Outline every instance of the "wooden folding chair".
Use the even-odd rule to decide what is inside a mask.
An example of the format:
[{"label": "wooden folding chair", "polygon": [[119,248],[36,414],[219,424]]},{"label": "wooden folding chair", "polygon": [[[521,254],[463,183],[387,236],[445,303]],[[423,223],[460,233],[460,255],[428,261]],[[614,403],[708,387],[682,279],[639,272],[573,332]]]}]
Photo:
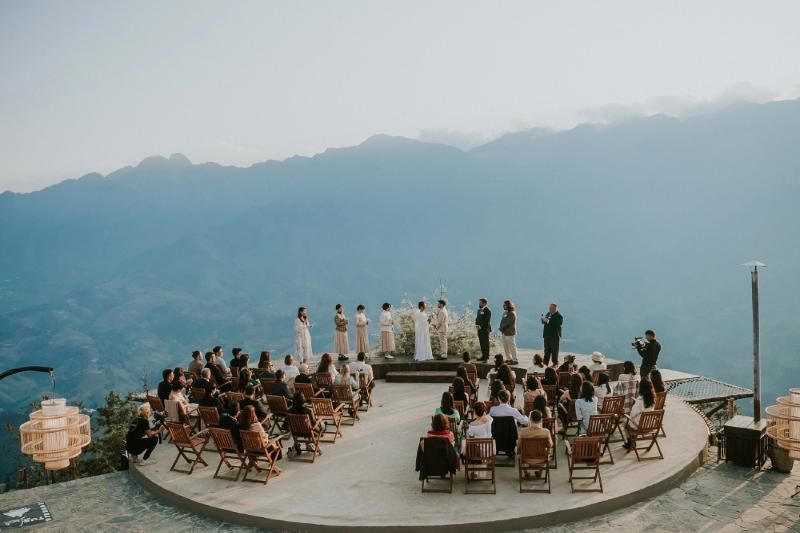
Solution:
[{"label": "wooden folding chair", "polygon": [[158,396],[152,395],[147,395],[147,401],[151,408],[152,412],[165,412],[165,407],[162,401]]},{"label": "wooden folding chair", "polygon": [[558,442],[556,437],[557,437],[557,417],[551,417],[547,418],[542,418],[542,426],[550,431],[551,437],[553,442],[553,446],[549,451],[552,464],[551,468],[557,469],[557,446]]},{"label": "wooden folding chair", "polygon": [[241,402],[244,398],[244,394],[239,392],[232,392],[232,391],[226,393],[229,402]]},{"label": "wooden folding chair", "polygon": [[319,372],[314,374],[314,380],[316,384],[318,389],[322,389],[329,390],[333,387],[333,379],[330,373],[324,372]]},{"label": "wooden folding chair", "polygon": [[[263,483],[265,486],[272,477],[280,475],[282,473],[281,469],[277,467],[277,462],[282,454],[281,438],[270,439],[259,431],[245,430],[240,430],[240,435],[242,442],[245,455],[247,459],[246,470],[242,481],[260,482],[263,480],[255,479],[247,479],[248,474],[254,469],[258,472],[266,471],[266,475]],[[269,466],[263,469],[259,464],[265,464]]]},{"label": "wooden folding chair", "polygon": [[[661,392],[656,394],[654,406],[654,410],[665,410],[665,404],[666,400],[667,392]],[[660,431],[660,436],[665,437],[667,436],[663,427],[663,420],[662,425]]]},{"label": "wooden folding chair", "polygon": [[280,425],[285,425],[288,412],[288,404],[286,399],[284,396],[272,395],[266,395],[267,401],[272,417],[273,424],[269,431],[269,436],[272,436],[274,430],[277,430],[279,435],[283,431]]},{"label": "wooden folding chair", "polygon": [[547,398],[547,402],[551,409],[554,409],[556,404],[557,399],[556,390],[557,389],[556,385],[542,385],[542,389],[543,389],[545,393]]},{"label": "wooden folding chair", "polygon": [[[448,439],[437,437],[422,437],[419,444],[421,455],[422,455],[420,468],[421,492],[441,492],[452,493],[455,468],[451,472],[448,457],[449,454],[454,454],[453,448]],[[431,488],[431,480],[443,480],[449,483],[447,488]]]},{"label": "wooden folding chair", "polygon": [[[571,440],[568,449],[569,480],[572,492],[603,492],[602,480],[599,467],[600,453],[603,442],[603,437],[578,437]],[[599,482],[599,489],[575,488],[574,480],[591,480],[594,482]],[[578,476],[574,473],[578,470],[582,470],[595,471],[591,476]]]},{"label": "wooden folding chair", "polygon": [[[320,438],[320,442],[326,442],[335,443],[337,438],[343,436],[340,429],[343,417],[343,407],[341,404],[334,407],[331,398],[311,398],[311,403],[315,419],[329,423],[334,429],[334,431],[324,431]],[[331,440],[323,440],[324,435],[332,435]]]},{"label": "wooden folding chair", "polygon": [[470,384],[473,388],[477,397],[477,395],[479,388],[479,380],[477,370],[473,368],[474,369],[467,368],[466,373],[468,380]]},{"label": "wooden folding chair", "polygon": [[[322,454],[319,443],[322,430],[319,419],[314,427],[312,426],[308,414],[294,414],[290,413],[286,415],[293,442],[292,446],[288,452],[290,461],[300,461],[313,463],[317,456]],[[302,448],[303,444],[305,447],[305,451],[311,451],[311,458],[304,459],[300,457],[303,452]]]},{"label": "wooden folding chair", "polygon": [[192,401],[196,403],[203,399],[206,394],[206,389],[202,387],[192,387],[190,390],[190,396]]},{"label": "wooden folding chair", "polygon": [[[465,493],[469,494],[471,493],[496,494],[496,472],[495,449],[494,439],[490,438],[467,438],[465,441],[464,464],[465,478]],[[470,489],[470,482],[489,481],[491,487],[484,489]],[[487,472],[491,475],[483,478],[482,474]]]},{"label": "wooden folding chair", "polygon": [[599,381],[599,376],[602,374],[606,374],[607,372],[603,370],[596,370],[592,372],[592,381],[593,385],[597,386]]},{"label": "wooden folding chair", "polygon": [[365,412],[368,412],[369,408],[373,406],[372,399],[372,391],[370,387],[371,383],[367,383],[368,376],[364,373],[359,373],[358,381],[359,385],[359,391],[360,401],[359,408]]},{"label": "wooden folding chair", "polygon": [[[206,445],[207,439],[199,435],[190,435],[186,424],[171,422],[166,422],[167,428],[174,444],[179,452],[169,471],[175,471],[188,474],[190,475],[198,463],[208,466],[202,455]],[[181,457],[191,465],[189,470],[181,470],[175,467]]]},{"label": "wooden folding chair", "polygon": [[344,407],[343,413],[346,420],[350,420],[350,425],[354,425],[360,418],[358,413],[359,397],[358,393],[354,392],[349,384],[331,385],[331,398],[335,405]]},{"label": "wooden folding chair", "polygon": [[[654,411],[642,411],[637,428],[631,440],[631,448],[635,453],[638,461],[660,459],[664,459],[663,453],[658,442],[659,433],[663,422],[664,410]],[[642,455],[650,452],[654,445],[658,451],[659,456],[642,457],[639,450],[643,450]],[[649,443],[645,446],[639,446],[640,441],[647,441],[649,438]]]},{"label": "wooden folding chair", "polygon": [[259,380],[263,393],[266,394],[272,384],[276,382],[276,378],[260,378]]},{"label": "wooden folding chair", "polygon": [[462,433],[461,422],[454,417],[448,417],[447,418],[451,432],[452,432],[455,438],[455,443],[456,449],[460,449],[462,437]]},{"label": "wooden folding chair", "polygon": [[[575,428],[577,434],[579,430],[581,422],[577,417],[575,407],[576,400],[572,399],[571,401],[570,399],[566,408],[566,418],[565,416],[566,423],[564,429],[564,436],[568,435],[570,428]],[[558,407],[561,409],[561,406]]]},{"label": "wooden folding chair", "polygon": [[306,403],[310,404],[312,398],[318,398],[323,396],[323,391],[321,390],[315,391],[313,385],[309,383],[300,383],[294,382],[294,390],[303,394],[304,399]]},{"label": "wooden folding chair", "polygon": [[570,384],[571,376],[571,372],[558,372],[558,386],[562,388],[568,388]]},{"label": "wooden folding chair", "polygon": [[466,417],[466,407],[464,401],[455,400],[454,403],[454,407],[459,414],[461,420],[464,420]]},{"label": "wooden folding chair", "polygon": [[208,428],[220,458],[219,463],[213,477],[227,479],[219,475],[220,467],[225,464],[229,470],[236,469],[236,475],[233,481],[238,481],[240,475],[247,465],[247,460],[244,454],[240,452],[236,443],[230,430],[216,427],[210,427]]},{"label": "wooden folding chair", "polygon": [[[600,411],[600,414],[612,414],[615,418],[615,426],[610,435],[609,436],[609,443],[616,442],[620,442],[626,439],[621,426],[623,419],[625,403],[625,396],[621,395],[616,396],[608,396],[604,397]],[[617,431],[619,432],[621,439],[619,440],[611,440],[611,436]]]},{"label": "wooden folding chair", "polygon": [[591,415],[588,426],[586,429],[586,436],[593,437],[602,437],[603,441],[603,447],[600,455],[602,458],[608,450],[609,460],[600,464],[614,464],[614,459],[609,445],[609,441],[615,429],[616,419],[613,414],[600,414],[598,415]]},{"label": "wooden folding chair", "polygon": [[237,376],[232,376],[231,379],[232,389],[236,391],[240,390],[239,389],[239,377]]},{"label": "wooden folding chair", "polygon": [[[520,492],[551,492],[550,467],[550,448],[547,439],[541,438],[522,438],[518,453],[519,477],[519,488]],[[526,477],[529,472],[540,473],[544,473],[542,480],[546,485],[546,488],[533,488],[523,487],[523,483]]]},{"label": "wooden folding chair", "polygon": [[523,407],[523,413],[527,416],[529,416],[533,409],[534,398],[524,398]]}]

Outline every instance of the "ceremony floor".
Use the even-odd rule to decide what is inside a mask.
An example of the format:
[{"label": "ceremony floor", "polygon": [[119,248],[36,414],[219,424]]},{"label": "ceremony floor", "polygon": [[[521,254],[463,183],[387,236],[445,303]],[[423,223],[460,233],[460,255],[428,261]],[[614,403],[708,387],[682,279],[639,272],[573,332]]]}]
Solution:
[{"label": "ceremony floor", "polygon": [[548,526],[605,513],[650,498],[679,484],[702,463],[707,441],[706,424],[694,411],[680,401],[668,401],[665,428],[669,437],[660,439],[666,460],[638,462],[616,443],[613,448],[616,464],[601,466],[605,493],[570,493],[563,443],[559,440],[559,466],[552,473],[552,494],[518,493],[517,468],[497,468],[497,495],[464,495],[463,471],[458,473],[452,494],[423,494],[414,467],[418,439],[426,430],[443,388],[442,384],[410,384],[377,382],[374,406],[355,427],[344,427],[344,437],[335,444],[323,445],[323,455],[313,464],[281,461],[282,474],[265,485],[211,478],[219,458],[213,450],[204,454],[210,466],[197,468],[192,476],[168,471],[177,451],[171,444],[160,445],[154,454],[158,464],[132,469],[133,476],[156,497],[166,503],[218,520],[269,529],[307,530],[369,528],[421,530],[435,527],[439,529],[504,530]]}]

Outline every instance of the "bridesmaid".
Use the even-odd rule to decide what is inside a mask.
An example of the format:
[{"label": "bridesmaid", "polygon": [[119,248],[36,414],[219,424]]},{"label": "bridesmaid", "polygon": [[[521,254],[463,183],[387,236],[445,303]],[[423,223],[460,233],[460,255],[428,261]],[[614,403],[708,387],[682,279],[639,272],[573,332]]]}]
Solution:
[{"label": "bridesmaid", "polygon": [[342,304],[336,304],[336,313],[334,317],[335,330],[334,337],[334,352],[339,354],[339,360],[347,360],[346,354],[349,353],[349,343],[347,329],[348,320],[346,318]]},{"label": "bridesmaid", "polygon": [[370,321],[365,314],[365,305],[358,305],[355,319],[356,327],[356,353],[362,352],[365,354],[369,353],[369,341],[368,326]]},{"label": "bridesmaid", "polygon": [[394,331],[394,322],[391,310],[391,304],[387,302],[383,304],[379,320],[380,330],[380,347],[379,351],[384,354],[385,359],[391,359],[394,357],[390,354],[396,350]]}]

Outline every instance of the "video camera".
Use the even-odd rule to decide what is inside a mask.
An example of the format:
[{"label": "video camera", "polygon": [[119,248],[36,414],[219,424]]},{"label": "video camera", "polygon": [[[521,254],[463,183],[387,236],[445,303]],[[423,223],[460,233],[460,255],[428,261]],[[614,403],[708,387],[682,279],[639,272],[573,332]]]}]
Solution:
[{"label": "video camera", "polygon": [[630,343],[633,348],[638,350],[644,347],[647,343],[648,342],[644,341],[643,337],[635,337],[634,342]]}]

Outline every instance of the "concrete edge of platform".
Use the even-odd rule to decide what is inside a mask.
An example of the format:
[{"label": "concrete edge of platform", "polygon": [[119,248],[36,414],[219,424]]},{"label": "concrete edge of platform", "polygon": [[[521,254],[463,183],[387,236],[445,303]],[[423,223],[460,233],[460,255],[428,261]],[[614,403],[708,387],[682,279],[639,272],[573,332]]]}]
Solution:
[{"label": "concrete edge of platform", "polygon": [[164,503],[213,519],[248,527],[285,531],[298,531],[341,532],[355,530],[373,530],[421,532],[433,529],[462,533],[465,527],[472,531],[493,532],[500,530],[515,530],[555,526],[613,512],[662,494],[679,485],[691,476],[708,458],[708,438],[702,448],[693,455],[691,460],[668,476],[651,485],[644,486],[633,492],[577,508],[562,510],[541,514],[480,522],[455,522],[451,524],[402,526],[394,524],[380,525],[331,525],[322,523],[294,522],[243,513],[204,504],[176,493],[154,482],[132,465],[130,471],[132,478],[145,489]]}]

